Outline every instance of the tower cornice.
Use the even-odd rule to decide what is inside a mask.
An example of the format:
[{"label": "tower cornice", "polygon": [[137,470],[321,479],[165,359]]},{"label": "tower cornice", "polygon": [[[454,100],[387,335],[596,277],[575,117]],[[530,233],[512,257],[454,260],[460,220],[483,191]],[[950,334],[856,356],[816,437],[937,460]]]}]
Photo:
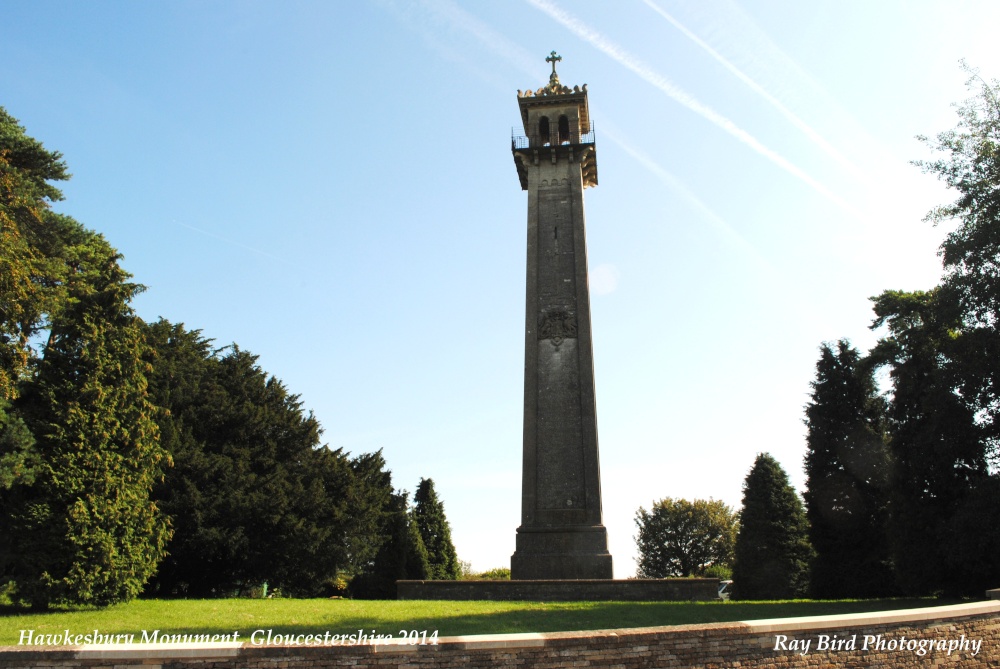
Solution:
[{"label": "tower cornice", "polygon": [[519,179],[522,190],[528,190],[529,186],[528,171],[533,166],[539,166],[545,163],[555,164],[561,161],[576,162],[580,163],[583,188],[598,186],[597,170],[596,147],[592,140],[570,144],[550,146],[517,148],[518,138],[514,137],[512,143],[512,150]]}]

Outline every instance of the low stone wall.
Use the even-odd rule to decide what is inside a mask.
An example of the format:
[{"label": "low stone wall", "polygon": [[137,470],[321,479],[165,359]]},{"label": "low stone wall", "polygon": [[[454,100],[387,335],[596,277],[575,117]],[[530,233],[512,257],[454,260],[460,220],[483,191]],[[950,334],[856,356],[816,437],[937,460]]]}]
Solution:
[{"label": "low stone wall", "polygon": [[708,668],[821,669],[845,667],[891,667],[903,669],[941,665],[950,669],[1000,667],[1000,602],[993,601],[959,605],[878,613],[651,628],[562,633],[499,635],[443,638],[435,645],[412,645],[400,640],[353,646],[272,646],[235,643],[204,644],[184,647],[169,645],[97,646],[41,650],[8,647],[0,649],[0,669],[88,667],[110,669],[277,669],[352,667],[359,668],[442,669],[504,667],[605,667],[623,669],[702,667]]},{"label": "low stone wall", "polygon": [[403,600],[461,600],[466,601],[489,600],[528,601],[698,601],[718,600],[718,578],[677,578],[673,579],[587,580],[503,580],[491,581],[477,580],[455,581],[397,581],[397,598]]}]

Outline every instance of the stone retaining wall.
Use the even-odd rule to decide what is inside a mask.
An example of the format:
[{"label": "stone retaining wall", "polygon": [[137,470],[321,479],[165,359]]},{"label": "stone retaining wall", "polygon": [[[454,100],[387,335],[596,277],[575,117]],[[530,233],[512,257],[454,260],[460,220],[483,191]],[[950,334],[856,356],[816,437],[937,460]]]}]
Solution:
[{"label": "stone retaining wall", "polygon": [[7,647],[0,649],[0,669],[45,668],[166,669],[281,669],[345,667],[407,669],[456,669],[460,667],[603,667],[624,669],[700,667],[718,669],[734,667],[768,669],[864,667],[920,667],[975,668],[1000,667],[1000,602],[993,601],[951,606],[878,613],[605,631],[442,638],[437,645],[409,645],[395,641],[373,645],[320,647],[268,646],[235,643],[207,644],[184,647],[168,645],[97,646],[41,650]]},{"label": "stone retaining wall", "polygon": [[663,579],[499,580],[473,580],[397,581],[397,598],[401,600],[449,600],[478,601],[482,600],[533,601],[701,601],[718,600],[719,578],[670,578]]}]

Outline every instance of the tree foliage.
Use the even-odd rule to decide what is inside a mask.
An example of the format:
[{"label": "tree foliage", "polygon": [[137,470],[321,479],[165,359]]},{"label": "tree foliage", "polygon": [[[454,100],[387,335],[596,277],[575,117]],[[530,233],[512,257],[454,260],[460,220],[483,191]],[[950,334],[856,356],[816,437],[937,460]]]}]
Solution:
[{"label": "tree foliage", "polygon": [[802,503],[790,484],[786,473],[772,456],[763,452],[757,458],[744,483],[740,527],[736,542],[733,575],[735,594],[741,599],[784,599],[804,596],[808,590],[809,566],[814,554],[808,539],[808,523]]},{"label": "tree foliage", "polygon": [[885,400],[879,395],[871,365],[862,364],[861,354],[843,339],[834,346],[822,345],[810,401],[806,407],[807,443],[805,466],[807,487],[804,497],[809,525],[809,537],[816,554],[811,573],[811,594],[823,598],[879,597],[891,594],[894,587],[886,533],[889,458]]},{"label": "tree foliage", "polygon": [[18,383],[27,370],[31,352],[29,341],[45,323],[45,315],[57,308],[60,282],[64,274],[64,263],[53,257],[59,246],[59,218],[50,211],[51,203],[62,199],[62,193],[49,182],[68,179],[69,175],[59,153],[47,151],[40,142],[28,136],[20,124],[0,106],[0,399],[11,400],[17,393]]},{"label": "tree foliage", "polygon": [[935,223],[958,222],[941,246],[944,274],[936,304],[949,322],[953,342],[949,352],[949,365],[956,369],[953,378],[956,389],[976,414],[988,455],[995,459],[1000,438],[1000,84],[996,81],[988,83],[963,62],[963,67],[970,76],[967,86],[979,89],[976,95],[955,107],[960,118],[956,128],[939,134],[935,139],[921,138],[939,157],[933,160],[915,161],[924,171],[935,175],[959,194],[954,202],[932,209],[926,220]]},{"label": "tree foliage", "polygon": [[460,577],[461,567],[451,537],[450,526],[446,518],[443,504],[438,497],[431,478],[421,479],[414,497],[415,506],[412,513],[414,523],[426,548],[429,566],[428,578],[435,580],[454,580]]},{"label": "tree foliage", "polygon": [[[958,194],[954,201],[931,210],[925,220],[955,224],[940,247],[944,273],[941,285],[927,291],[887,291],[874,298],[874,329],[882,331],[877,345],[854,367],[888,373],[886,428],[889,437],[888,516],[883,525],[895,581],[907,595],[941,594],[980,595],[1000,568],[1000,523],[994,522],[1000,505],[1000,486],[997,471],[1000,436],[1000,83],[986,81],[964,64],[974,96],[957,105],[958,126],[932,138],[920,137],[937,156],[914,163],[940,179]],[[826,530],[816,519],[821,516],[842,513],[838,500],[825,500],[824,479],[810,477],[808,498],[819,557],[816,578],[825,575]],[[865,413],[856,406],[853,412],[829,413],[825,432],[835,435],[849,433]],[[837,404],[833,396],[821,404]]]},{"label": "tree foliage", "polygon": [[158,417],[165,447],[172,453],[176,464],[157,491],[158,500],[177,528],[168,556],[149,589],[164,595],[208,596],[244,592],[263,583],[295,594],[316,594],[326,581],[366,560],[372,552],[365,544],[379,544],[377,520],[389,498],[364,488],[382,473],[383,459],[366,457],[352,461],[344,452],[320,446],[320,427],[313,415],[304,413],[299,399],[257,365],[257,357],[234,346],[216,351],[199,333],[163,320],[147,327],[155,352],[151,385],[156,403],[165,409]]},{"label": "tree foliage", "polygon": [[640,507],[634,519],[639,531],[636,540],[639,554],[637,575],[641,578],[659,578],[702,575],[709,567],[731,564],[738,523],[737,515],[729,507],[719,500],[697,500],[674,499],[668,497],[655,502],[649,512]]},{"label": "tree foliage", "polygon": [[416,522],[408,508],[408,492],[401,491],[392,495],[383,515],[381,532],[383,539],[375,556],[351,582],[350,589],[353,596],[362,599],[395,599],[397,594],[396,580],[425,580],[430,578],[431,568],[428,551],[424,544]]},{"label": "tree foliage", "polygon": [[965,592],[976,579],[962,567],[965,557],[953,553],[953,545],[947,541],[956,515],[960,513],[971,491],[988,478],[988,464],[980,427],[976,423],[975,409],[957,391],[955,356],[961,343],[956,337],[958,322],[939,290],[925,292],[887,291],[874,300],[876,317],[873,327],[886,327],[888,332],[870,353],[873,362],[889,369],[893,392],[889,411],[892,455],[891,514],[887,527],[898,582],[908,594],[928,594],[944,590],[953,593]]},{"label": "tree foliage", "polygon": [[69,272],[65,276],[65,302],[52,318],[48,341],[34,377],[15,406],[32,435],[2,453],[6,465],[14,461],[16,474],[5,476],[3,532],[12,549],[7,576],[16,583],[18,596],[41,608],[57,601],[105,605],[133,598],[156,569],[169,534],[168,524],[149,496],[170,460],[158,443],[152,407],[147,398],[145,347],[142,328],[128,303],[140,289],[118,265],[119,255],[101,236],[76,228],[63,251]]}]

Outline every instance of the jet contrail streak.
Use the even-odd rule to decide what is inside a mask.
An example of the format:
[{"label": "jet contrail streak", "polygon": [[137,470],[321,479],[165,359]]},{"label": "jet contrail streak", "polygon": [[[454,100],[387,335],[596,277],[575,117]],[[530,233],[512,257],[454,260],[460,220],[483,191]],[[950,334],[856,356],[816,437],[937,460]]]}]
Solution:
[{"label": "jet contrail streak", "polygon": [[643,62],[584,24],[576,18],[545,0],[525,0],[530,4],[547,14],[553,19],[575,34],[684,106],[727,132],[766,158],[808,185],[841,208],[859,218],[861,214],[839,197],[784,157],[764,145],[752,135],[675,85]]},{"label": "jet contrail streak", "polygon": [[827,154],[856,178],[863,178],[860,170],[827,141],[815,130],[785,106],[756,82],[664,10],[650,0],[643,0],[643,2],[706,52],[756,93],[762,97],[808,137]]}]

